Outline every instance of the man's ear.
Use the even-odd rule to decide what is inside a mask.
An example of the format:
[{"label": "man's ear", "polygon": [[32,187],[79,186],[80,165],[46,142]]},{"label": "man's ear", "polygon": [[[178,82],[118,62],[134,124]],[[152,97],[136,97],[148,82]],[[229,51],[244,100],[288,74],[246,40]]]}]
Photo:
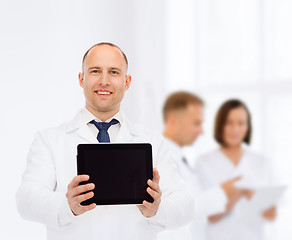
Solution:
[{"label": "man's ear", "polygon": [[172,111],[170,112],[168,112],[165,118],[165,123],[168,125],[172,126],[174,125],[176,121],[176,117],[174,112]]},{"label": "man's ear", "polygon": [[175,112],[173,111],[171,112],[169,112],[168,115],[168,120],[171,125],[174,125],[177,121],[177,116]]},{"label": "man's ear", "polygon": [[78,77],[79,81],[79,85],[83,88],[83,84],[84,78],[83,73],[79,72]]},{"label": "man's ear", "polygon": [[131,84],[131,75],[126,75],[126,81],[125,86],[126,90],[128,90]]}]

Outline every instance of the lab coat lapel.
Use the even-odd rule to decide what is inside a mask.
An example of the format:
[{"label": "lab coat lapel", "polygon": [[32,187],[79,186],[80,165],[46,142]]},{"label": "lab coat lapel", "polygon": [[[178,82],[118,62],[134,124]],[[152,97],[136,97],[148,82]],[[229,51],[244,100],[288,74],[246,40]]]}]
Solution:
[{"label": "lab coat lapel", "polygon": [[72,121],[68,123],[67,133],[76,131],[77,135],[84,140],[85,140],[90,143],[96,143],[97,141],[97,140],[88,127],[87,124],[82,121],[81,112],[83,110],[80,110],[76,115]]},{"label": "lab coat lapel", "polygon": [[123,124],[122,123],[121,126],[120,130],[115,141],[112,142],[116,142],[119,143],[128,142],[132,142],[134,141],[134,137],[140,135],[139,131],[131,124],[123,113],[122,112]]},{"label": "lab coat lapel", "polygon": [[126,127],[128,126],[123,125],[122,124],[119,132],[115,141],[112,142],[129,142],[131,141],[133,137],[130,133],[128,128]]},{"label": "lab coat lapel", "polygon": [[97,143],[97,140],[92,133],[89,128],[86,124],[82,124],[84,125],[81,125],[77,132],[77,133],[79,136],[80,137],[91,143]]}]

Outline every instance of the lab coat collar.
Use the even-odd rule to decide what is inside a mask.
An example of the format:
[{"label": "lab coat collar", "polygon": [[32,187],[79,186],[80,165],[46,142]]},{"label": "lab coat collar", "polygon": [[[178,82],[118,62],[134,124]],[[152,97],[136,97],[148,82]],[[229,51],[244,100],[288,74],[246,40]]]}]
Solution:
[{"label": "lab coat collar", "polygon": [[123,112],[121,112],[123,123],[122,123],[118,134],[117,137],[114,142],[121,142],[119,143],[126,142],[130,142],[132,141],[134,137],[136,137],[140,136],[144,134],[143,131],[129,121]]},{"label": "lab coat collar", "polygon": [[169,146],[175,150],[175,151],[183,153],[182,152],[182,148],[176,143],[172,140],[164,136],[164,137],[166,141],[169,145]]},{"label": "lab coat collar", "polygon": [[[84,108],[79,111],[78,112],[74,118],[68,123],[66,132],[68,133],[76,131],[79,136],[84,139],[91,143],[96,143],[96,139],[90,131],[90,130],[87,125],[88,122],[82,118],[82,113],[85,109]],[[132,137],[138,136],[142,134],[142,132],[132,124],[130,123],[126,117],[123,112],[121,112],[121,116],[123,120],[117,137],[115,141],[113,142],[129,142],[134,138]]]},{"label": "lab coat collar", "polygon": [[169,149],[170,147],[175,155],[176,155],[174,159],[179,163],[181,163],[184,156],[183,157],[183,152],[182,147],[181,147],[176,143],[172,140],[164,136],[165,140],[169,147]]}]

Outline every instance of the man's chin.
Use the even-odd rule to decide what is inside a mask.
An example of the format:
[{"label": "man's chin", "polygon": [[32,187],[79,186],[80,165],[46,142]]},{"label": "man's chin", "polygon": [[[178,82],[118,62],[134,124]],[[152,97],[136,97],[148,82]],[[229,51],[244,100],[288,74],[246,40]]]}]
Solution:
[{"label": "man's chin", "polygon": [[193,145],[197,140],[197,136],[196,138],[192,139],[192,141],[190,141],[189,145]]},{"label": "man's chin", "polygon": [[194,144],[196,139],[195,140],[186,142],[184,145],[185,146],[190,146]]},{"label": "man's chin", "polygon": [[105,106],[99,106],[101,105],[97,106],[96,105],[95,110],[103,113],[104,113],[116,111],[117,111],[118,113],[119,109],[118,107],[114,108],[112,107],[114,106],[107,106],[109,105]]}]

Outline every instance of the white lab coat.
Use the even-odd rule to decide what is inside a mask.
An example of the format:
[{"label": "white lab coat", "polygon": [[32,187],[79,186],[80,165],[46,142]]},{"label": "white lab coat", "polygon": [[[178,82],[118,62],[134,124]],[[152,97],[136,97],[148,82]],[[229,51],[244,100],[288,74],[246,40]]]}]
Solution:
[{"label": "white lab coat", "polygon": [[[219,148],[198,158],[196,168],[199,177],[205,189],[211,188],[237,176],[251,179],[255,186],[268,186],[270,183],[270,171],[268,162],[262,157],[254,153],[248,149],[244,148],[242,157],[236,167]],[[249,201],[245,198],[241,198],[230,213],[216,223],[208,223],[207,230],[207,240],[259,240],[263,239],[263,229],[264,219],[263,219],[255,224],[252,219],[248,219],[244,218],[244,208]]]},{"label": "white lab coat", "polygon": [[203,191],[195,170],[188,165],[182,161],[183,155],[182,148],[180,147],[174,142],[168,139],[166,139],[169,146],[172,149],[176,166],[177,166],[179,173],[186,183],[188,190],[194,199],[195,218],[189,225],[173,230],[163,231],[158,234],[158,240],[206,240],[206,232],[207,216],[212,214],[216,214],[224,212],[226,207],[227,202],[227,198],[223,190],[220,186],[216,186],[207,190]]},{"label": "white lab coat", "polygon": [[94,210],[78,216],[74,216],[70,209],[65,195],[68,185],[77,173],[76,161],[77,145],[81,143],[96,143],[98,142],[81,116],[79,111],[74,119],[58,127],[45,130],[37,133],[27,158],[27,164],[21,184],[16,194],[17,207],[20,214],[25,219],[39,222],[47,225],[47,240],[84,239],[88,240],[99,239],[123,239],[127,240],[146,239],[156,239],[157,232],[162,230],[181,226],[190,222],[193,216],[193,199],[184,189],[184,185],[171,159],[172,157],[162,138],[152,138],[148,137],[128,122],[124,115],[122,124],[115,142],[151,142],[153,150],[153,164],[158,170],[160,174],[160,186],[162,193],[162,200],[157,214],[151,218],[144,217],[136,205],[97,206]]}]

